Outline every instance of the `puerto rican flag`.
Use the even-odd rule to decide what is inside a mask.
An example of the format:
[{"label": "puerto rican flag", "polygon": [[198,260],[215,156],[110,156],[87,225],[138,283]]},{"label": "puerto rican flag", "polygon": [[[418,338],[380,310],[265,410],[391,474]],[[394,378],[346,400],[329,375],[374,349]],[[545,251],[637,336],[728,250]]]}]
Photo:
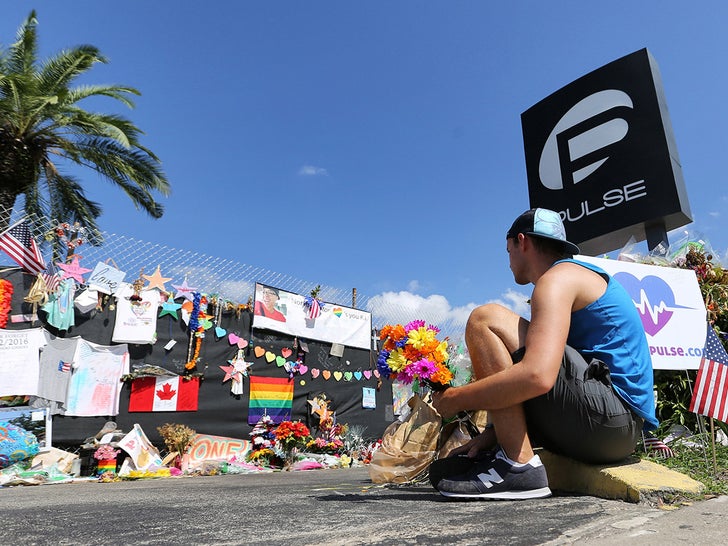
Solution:
[{"label": "puerto rican flag", "polygon": [[180,376],[153,376],[133,379],[131,393],[128,412],[153,412],[176,411],[197,411],[198,407],[199,381],[197,377],[188,379]]},{"label": "puerto rican flag", "polygon": [[58,371],[63,372],[70,372],[71,370],[72,362],[67,362],[60,360],[58,366]]}]

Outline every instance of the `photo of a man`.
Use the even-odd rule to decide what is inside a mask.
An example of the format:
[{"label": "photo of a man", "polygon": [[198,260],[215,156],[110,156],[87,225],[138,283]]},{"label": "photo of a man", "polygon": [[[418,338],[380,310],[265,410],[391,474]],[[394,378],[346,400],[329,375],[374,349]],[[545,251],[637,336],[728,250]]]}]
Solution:
[{"label": "photo of a man", "polygon": [[279,293],[277,289],[268,286],[258,285],[258,289],[256,293],[256,299],[254,309],[254,314],[260,316],[266,317],[270,319],[286,323],[285,308],[279,304]]}]

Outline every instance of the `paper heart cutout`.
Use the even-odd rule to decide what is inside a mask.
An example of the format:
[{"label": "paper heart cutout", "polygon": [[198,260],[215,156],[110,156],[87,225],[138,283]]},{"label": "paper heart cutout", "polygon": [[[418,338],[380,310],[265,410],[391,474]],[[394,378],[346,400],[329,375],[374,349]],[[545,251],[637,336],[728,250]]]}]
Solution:
[{"label": "paper heart cutout", "polygon": [[216,327],[215,328],[215,335],[219,338],[220,338],[224,337],[227,332],[224,328],[218,326]]},{"label": "paper heart cutout", "polygon": [[373,374],[376,378],[380,378],[380,372],[378,370],[374,370],[373,373]]},{"label": "paper heart cutout", "polygon": [[[265,358],[269,363],[273,362],[276,358],[276,356],[273,352],[267,351],[265,353]],[[285,358],[284,361],[285,363]]]},{"label": "paper heart cutout", "polygon": [[344,379],[347,381],[351,381],[352,377],[353,377],[353,373],[349,371],[345,372],[344,373]]},{"label": "paper heart cutout", "polygon": [[300,366],[299,364],[298,370],[301,375],[305,374],[308,370],[308,368],[306,365],[302,364]]},{"label": "paper heart cutout", "polygon": [[247,347],[249,343],[247,339],[239,338],[237,342],[237,346],[241,349],[243,349]]},{"label": "paper heart cutout", "polygon": [[311,370],[311,374],[313,378],[317,378],[319,375],[320,374],[320,370],[317,368],[312,368]]},{"label": "paper heart cutout", "polygon": [[353,374],[357,381],[361,380],[362,378],[362,373],[361,371],[357,371]]},{"label": "paper heart cutout", "polygon": [[330,370],[324,370],[322,373],[322,375],[325,380],[328,380],[331,376],[331,374]]},{"label": "paper heart cutout", "polygon": [[231,345],[235,345],[239,340],[241,338],[234,333],[230,333],[228,336],[228,340]]},{"label": "paper heart cutout", "polygon": [[342,379],[343,375],[343,373],[342,372],[337,370],[338,371],[335,371],[333,375],[336,380],[336,381],[340,381]]},{"label": "paper heart cutout", "polygon": [[372,374],[371,370],[365,370],[363,373],[363,374],[366,379],[370,379],[372,375]]},{"label": "paper heart cutout", "polygon": [[281,351],[282,356],[286,358],[286,359],[290,357],[293,351],[289,348],[282,348]]},{"label": "paper heart cutout", "polygon": [[257,346],[254,348],[254,352],[255,356],[259,358],[263,356],[265,353],[266,352],[264,348],[259,346]]},{"label": "paper heart cutout", "polygon": [[[278,367],[283,367],[285,363],[286,365],[286,359],[281,356],[274,356],[275,360]],[[290,368],[292,369],[295,364],[296,363],[289,362]],[[266,354],[266,358],[268,359],[268,354]],[[274,353],[270,353],[271,355]]]}]

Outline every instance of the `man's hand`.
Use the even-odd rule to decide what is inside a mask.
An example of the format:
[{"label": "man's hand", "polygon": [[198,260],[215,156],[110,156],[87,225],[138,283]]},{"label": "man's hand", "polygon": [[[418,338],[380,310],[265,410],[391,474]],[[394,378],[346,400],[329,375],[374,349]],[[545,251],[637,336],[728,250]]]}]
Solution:
[{"label": "man's hand", "polygon": [[458,388],[451,387],[443,391],[436,391],[432,392],[432,404],[437,411],[444,419],[448,419],[456,415],[461,409],[457,405],[457,397],[456,392]]},{"label": "man's hand", "polygon": [[491,450],[496,446],[497,440],[494,429],[492,428],[487,428],[477,436],[473,438],[467,443],[454,449],[449,452],[448,456],[465,455],[470,458],[476,458],[483,453]]}]

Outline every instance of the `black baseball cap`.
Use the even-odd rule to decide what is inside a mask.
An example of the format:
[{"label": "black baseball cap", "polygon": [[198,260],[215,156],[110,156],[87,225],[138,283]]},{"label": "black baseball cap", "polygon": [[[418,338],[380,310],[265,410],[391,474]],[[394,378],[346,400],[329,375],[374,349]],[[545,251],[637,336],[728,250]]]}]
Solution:
[{"label": "black baseball cap", "polygon": [[549,209],[539,208],[533,208],[524,212],[516,219],[507,233],[506,238],[515,238],[520,232],[531,236],[554,240],[561,242],[565,251],[570,254],[579,254],[580,251],[577,245],[568,241],[566,237],[565,229],[559,213]]}]

